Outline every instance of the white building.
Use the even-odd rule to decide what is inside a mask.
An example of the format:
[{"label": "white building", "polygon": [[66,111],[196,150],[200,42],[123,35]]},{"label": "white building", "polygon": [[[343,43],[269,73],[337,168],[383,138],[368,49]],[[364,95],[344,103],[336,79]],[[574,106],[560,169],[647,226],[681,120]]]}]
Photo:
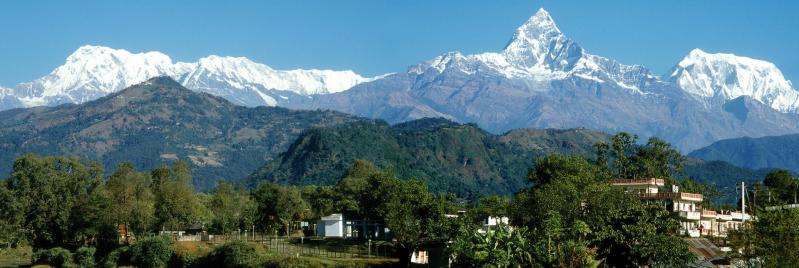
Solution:
[{"label": "white building", "polygon": [[337,213],[338,214],[333,214],[323,217],[318,221],[317,228],[317,235],[324,237],[335,237],[344,238],[344,219],[343,214]]},{"label": "white building", "polygon": [[672,186],[671,192],[663,192],[660,188],[664,187],[665,183],[663,179],[650,178],[648,179],[637,179],[631,180],[627,179],[611,180],[611,186],[622,187],[626,192],[636,194],[639,198],[648,202],[654,202],[662,204],[669,210],[678,214],[680,218],[681,232],[691,237],[710,236],[726,237],[728,230],[734,230],[740,227],[746,221],[751,220],[751,216],[747,214],[739,212],[706,210],[702,209],[703,195],[700,194],[680,192],[678,186]]},{"label": "white building", "polygon": [[508,225],[509,225],[509,218],[504,216],[500,217],[488,216],[485,220],[484,218],[483,225],[486,226],[495,226],[499,224]]}]

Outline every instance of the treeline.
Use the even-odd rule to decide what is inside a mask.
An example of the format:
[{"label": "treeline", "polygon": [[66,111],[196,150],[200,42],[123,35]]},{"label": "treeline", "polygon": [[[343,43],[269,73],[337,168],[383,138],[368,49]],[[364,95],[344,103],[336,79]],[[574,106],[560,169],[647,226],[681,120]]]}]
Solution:
[{"label": "treeline", "polygon": [[[317,219],[331,213],[344,213],[346,218],[383,220],[390,230],[395,251],[402,265],[407,264],[413,252],[420,248],[451,243],[450,251],[461,266],[477,266],[481,264],[506,263],[537,267],[591,267],[600,263],[616,266],[666,265],[680,266],[694,260],[686,243],[677,236],[678,225],[675,216],[661,206],[644,204],[635,197],[608,186],[607,181],[612,178],[661,177],[673,183],[680,183],[681,156],[667,143],[652,138],[644,145],[636,145],[634,136],[619,134],[608,144],[598,144],[599,154],[595,160],[555,155],[539,158],[527,178],[531,184],[511,198],[496,196],[486,197],[472,203],[464,203],[452,194],[431,192],[423,179],[399,179],[391,169],[382,170],[363,160],[356,160],[334,186],[297,187],[263,183],[249,189],[221,182],[209,193],[196,193],[191,186],[192,177],[188,166],[181,161],[146,172],[136,171],[131,164],[122,164],[106,179],[100,164],[67,157],[41,157],[29,154],[16,160],[11,176],[0,186],[0,242],[4,246],[31,245],[43,258],[60,248],[85,255],[92,251],[96,263],[116,263],[118,256],[128,256],[128,263],[143,259],[130,254],[138,252],[159,252],[163,245],[148,238],[162,230],[180,230],[195,225],[204,225],[210,233],[222,234],[255,229],[259,232],[279,232],[288,234],[292,222]],[[478,232],[483,217],[490,216],[510,216],[514,230]],[[129,246],[120,245],[118,229],[123,224],[136,235],[139,241]],[[486,245],[497,241],[502,242],[503,249]],[[159,264],[167,265],[165,252]],[[466,209],[466,215],[457,212]]]},{"label": "treeline", "polygon": [[[0,186],[0,248],[30,245],[34,250],[38,260],[49,263],[64,263],[65,256],[75,254],[75,262],[85,262],[88,258],[100,263],[114,263],[121,256],[128,256],[121,263],[151,266],[141,262],[136,252],[152,253],[163,252],[164,243],[149,238],[163,230],[183,230],[192,226],[204,225],[211,234],[226,234],[254,228],[259,232],[288,234],[290,223],[303,220],[312,220],[334,212],[342,212],[349,217],[384,220],[391,229],[396,249],[404,261],[408,260],[413,249],[428,240],[450,237],[450,233],[443,229],[454,223],[443,215],[454,211],[454,195],[431,193],[421,180],[398,180],[392,172],[379,170],[369,162],[356,161],[337,185],[330,187],[285,187],[270,183],[261,183],[251,191],[222,181],[209,193],[194,192],[191,186],[192,178],[187,164],[181,161],[146,172],[136,171],[131,164],[122,164],[108,177],[104,179],[102,166],[93,162],[83,162],[73,157],[42,157],[34,155],[25,155],[15,161],[12,174]],[[121,243],[119,229],[123,225],[139,240],[128,247]],[[157,254],[144,259],[158,259],[154,263],[166,265],[171,258],[169,254]]]},{"label": "treeline", "polygon": [[686,267],[696,260],[687,243],[678,235],[679,227],[678,217],[661,205],[641,202],[637,197],[609,185],[609,180],[619,178],[664,178],[671,184],[681,184],[686,180],[681,178],[682,156],[667,143],[655,138],[649,139],[645,145],[638,145],[635,137],[624,133],[614,136],[610,144],[596,144],[598,154],[594,161],[582,157],[553,155],[539,158],[527,177],[533,186],[519,192],[511,198],[493,197],[483,198],[472,211],[480,217],[509,215],[513,227],[501,226],[491,231],[485,232],[472,225],[461,226],[450,247],[458,266],[477,267],[492,265],[500,267],[596,267],[604,265],[611,267]]},{"label": "treeline", "polygon": [[799,192],[799,179],[787,170],[774,170],[766,175],[762,183],[755,183],[746,192],[746,198],[747,212],[755,216],[757,220],[730,234],[730,244],[739,251],[733,252],[733,256],[739,258],[749,267],[795,267],[799,261],[799,211],[798,207],[790,208],[789,204],[797,204]]}]

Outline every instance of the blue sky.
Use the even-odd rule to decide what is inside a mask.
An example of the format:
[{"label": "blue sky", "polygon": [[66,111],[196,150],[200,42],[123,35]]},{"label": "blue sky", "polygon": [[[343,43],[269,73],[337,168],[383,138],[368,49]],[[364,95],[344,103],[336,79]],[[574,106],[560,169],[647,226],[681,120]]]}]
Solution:
[{"label": "blue sky", "polygon": [[659,74],[665,72],[694,47],[710,52],[729,52],[774,62],[792,81],[799,81],[799,1],[737,1],[723,0],[687,1],[432,1],[426,0],[392,1],[363,0],[315,1],[284,1],[0,1],[0,84],[7,87],[45,75],[62,63],[69,54],[81,45],[91,44],[122,48],[135,52],[156,50],[170,55],[173,60],[190,61],[211,54],[246,57],[279,69],[300,68],[349,69],[368,76],[405,70],[408,66],[446,52],[455,50],[470,53],[500,50],[510,38],[514,30],[540,7],[546,8],[566,35],[574,39],[591,53],[613,58],[628,64],[643,64]]}]

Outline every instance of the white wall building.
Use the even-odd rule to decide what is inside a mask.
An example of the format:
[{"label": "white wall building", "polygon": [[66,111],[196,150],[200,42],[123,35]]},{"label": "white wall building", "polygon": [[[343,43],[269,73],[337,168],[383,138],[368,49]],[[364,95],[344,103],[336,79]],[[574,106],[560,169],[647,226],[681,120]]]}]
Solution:
[{"label": "white wall building", "polygon": [[323,217],[318,221],[317,228],[317,235],[324,237],[335,237],[344,238],[344,219],[343,214],[332,214],[327,216]]}]

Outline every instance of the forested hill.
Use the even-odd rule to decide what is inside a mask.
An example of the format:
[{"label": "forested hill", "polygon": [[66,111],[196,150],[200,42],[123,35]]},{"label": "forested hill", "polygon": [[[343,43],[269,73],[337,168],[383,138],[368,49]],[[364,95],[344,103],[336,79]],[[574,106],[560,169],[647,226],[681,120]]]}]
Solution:
[{"label": "forested hill", "polygon": [[317,184],[328,185],[336,182],[355,159],[366,159],[382,167],[391,167],[400,177],[425,179],[433,190],[453,192],[462,197],[489,194],[511,194],[526,186],[526,174],[533,164],[536,157],[549,153],[573,154],[591,152],[593,143],[606,141],[609,136],[598,132],[582,129],[560,130],[515,130],[500,136],[490,134],[472,124],[460,124],[442,119],[421,119],[392,126],[382,122],[359,122],[328,128],[315,128],[303,134],[287,151],[258,170],[251,178],[253,183],[262,180],[291,184]]},{"label": "forested hill", "polygon": [[7,176],[16,157],[26,153],[34,153],[46,155],[74,155],[86,159],[98,160],[111,171],[120,162],[131,161],[139,170],[148,170],[177,159],[187,160],[191,165],[195,180],[194,184],[200,191],[214,186],[217,179],[239,180],[245,178],[264,163],[285,150],[302,132],[311,127],[330,126],[364,119],[336,112],[324,111],[299,111],[270,107],[247,108],[235,105],[224,99],[207,94],[188,90],[170,78],[159,77],[96,100],[79,105],[67,105],[11,110],[0,112],[0,175]]},{"label": "forested hill", "polygon": [[795,172],[799,172],[799,134],[794,134],[790,135],[762,137],[760,138],[752,138],[746,137],[719,141],[690,153],[691,156],[708,160],[715,160],[726,161],[739,166],[752,169],[773,168],[787,169]]}]

